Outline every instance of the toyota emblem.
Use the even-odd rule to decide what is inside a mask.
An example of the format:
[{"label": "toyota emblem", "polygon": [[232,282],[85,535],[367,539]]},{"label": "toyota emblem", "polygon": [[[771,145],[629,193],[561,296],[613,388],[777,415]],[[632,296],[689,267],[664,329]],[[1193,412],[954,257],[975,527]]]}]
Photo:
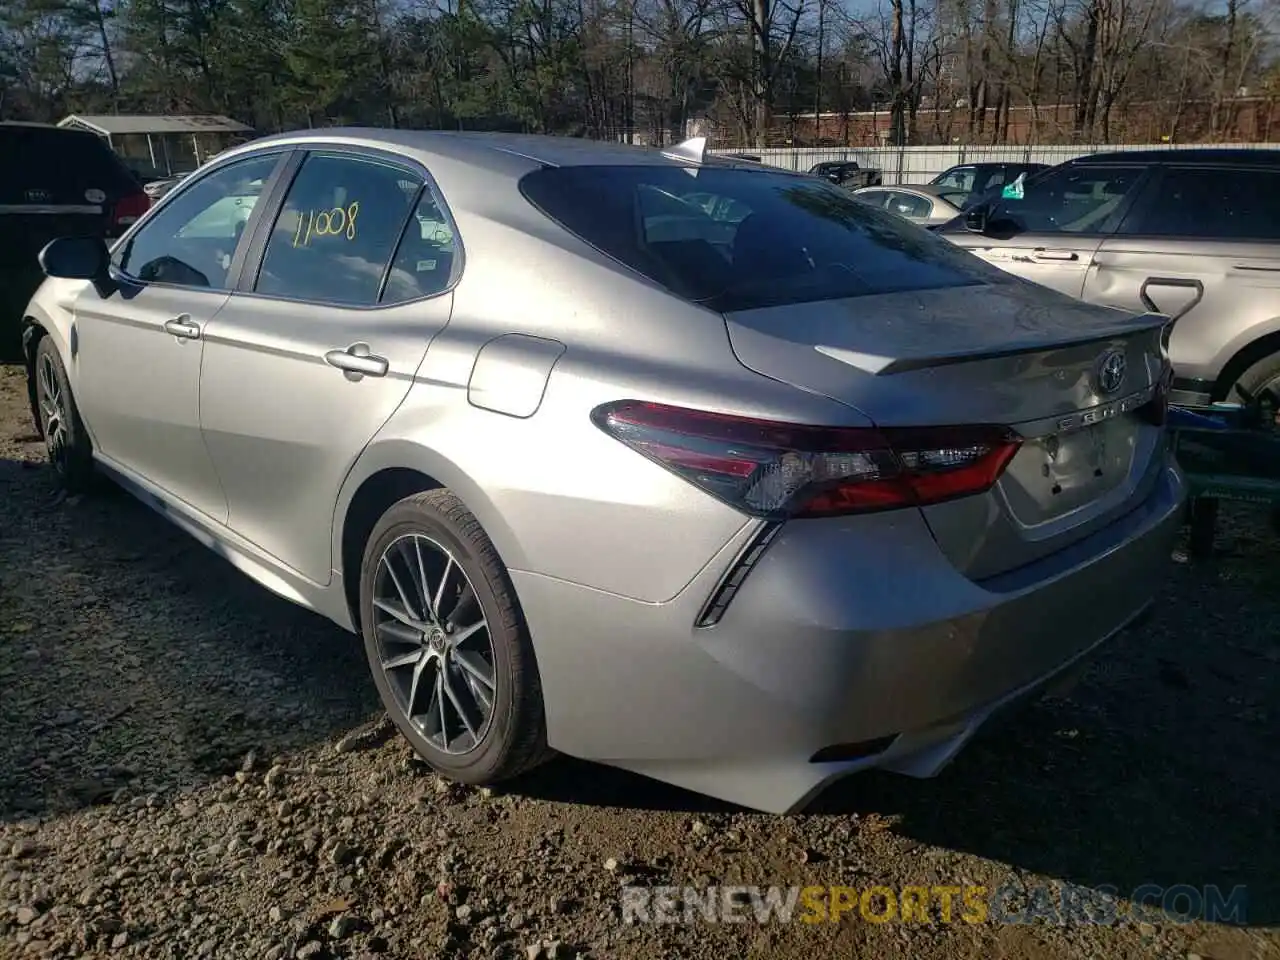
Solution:
[{"label": "toyota emblem", "polygon": [[1123,385],[1126,373],[1127,361],[1124,352],[1120,350],[1111,350],[1102,356],[1098,363],[1097,370],[1097,379],[1098,389],[1101,394],[1108,395],[1117,392]]}]

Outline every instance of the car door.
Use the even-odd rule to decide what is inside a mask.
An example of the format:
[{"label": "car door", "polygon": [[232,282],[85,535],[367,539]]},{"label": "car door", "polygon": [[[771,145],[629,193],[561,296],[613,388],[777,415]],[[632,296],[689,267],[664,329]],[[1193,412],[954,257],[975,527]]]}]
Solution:
[{"label": "car door", "polygon": [[1018,195],[1002,196],[990,203],[985,232],[969,232],[961,222],[937,232],[1004,270],[1077,298],[1082,296],[1087,272],[1103,239],[1113,231],[1127,211],[1146,171],[1140,164],[1066,164],[1040,176],[1026,178]]},{"label": "car door", "polygon": [[251,262],[261,259],[208,328],[200,387],[201,420],[204,436],[227,494],[230,528],[301,576],[321,585],[330,582],[332,518],[339,488],[358,455],[405,398],[431,338],[449,322],[452,282],[460,263],[452,223],[425,171],[408,161],[376,152],[333,148],[306,153],[272,220],[264,218],[255,236]]},{"label": "car door", "polygon": [[1240,168],[1225,163],[1219,166],[1168,166],[1152,181],[1113,236],[1105,240],[1098,251],[1084,291],[1085,300],[1134,311],[1151,310],[1175,318],[1169,349],[1180,389],[1204,394],[1190,399],[1204,403],[1228,356],[1255,337],[1251,332],[1274,329],[1280,310],[1280,171],[1273,168]]},{"label": "car door", "polygon": [[[72,360],[78,404],[99,456],[220,523],[226,519],[226,500],[202,437],[199,419],[199,380],[205,327],[227,301],[243,255],[243,235],[259,197],[266,190],[284,155],[278,151],[224,163],[186,184],[117,245],[111,261],[115,288],[104,294],[89,284],[75,303]],[[208,213],[238,203],[239,216],[209,218]]]}]

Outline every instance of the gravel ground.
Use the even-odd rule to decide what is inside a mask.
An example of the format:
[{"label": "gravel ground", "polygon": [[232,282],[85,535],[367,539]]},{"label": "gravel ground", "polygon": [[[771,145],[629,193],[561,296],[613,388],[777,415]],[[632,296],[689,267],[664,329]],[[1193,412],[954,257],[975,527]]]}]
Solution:
[{"label": "gravel ground", "polygon": [[[1280,957],[1280,856],[1274,800],[1280,796],[1280,593],[1276,579],[1280,545],[1249,510],[1224,514],[1220,556],[1204,564],[1177,563],[1155,622],[1117,643],[1068,699],[1042,700],[983,734],[939,779],[923,782],[873,774],[843,782],[806,815],[787,818],[750,813],[594,765],[561,759],[496,793],[448,786],[417,762],[381,719],[359,644],[330,624],[277,599],[116,489],[59,501],[26,416],[22,371],[0,366],[0,957],[333,958],[813,958],[817,957],[992,958],[1158,957],[1227,960]],[[622,923],[618,886],[625,885],[986,885],[1111,885],[1125,895],[1143,883],[1249,888],[1243,924],[1153,922],[1126,916],[1112,924],[891,923]]]}]

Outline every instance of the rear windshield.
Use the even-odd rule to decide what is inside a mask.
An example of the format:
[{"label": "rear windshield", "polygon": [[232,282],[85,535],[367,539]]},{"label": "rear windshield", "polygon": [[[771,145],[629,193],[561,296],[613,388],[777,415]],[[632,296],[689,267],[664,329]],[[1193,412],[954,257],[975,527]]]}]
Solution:
[{"label": "rear windshield", "polygon": [[976,258],[922,228],[855,201],[849,193],[814,177],[730,168],[650,165],[646,166],[576,166],[540,169],[521,178],[521,191],[531,203],[575,235],[682,297],[724,312],[813,301],[991,283],[992,271]]},{"label": "rear windshield", "polygon": [[23,125],[0,125],[0,203],[22,203],[31,201],[29,190],[43,202],[66,204],[86,203],[85,191],[102,191],[111,201],[130,193],[138,192],[140,188],[114,153],[100,137],[87,132]]}]

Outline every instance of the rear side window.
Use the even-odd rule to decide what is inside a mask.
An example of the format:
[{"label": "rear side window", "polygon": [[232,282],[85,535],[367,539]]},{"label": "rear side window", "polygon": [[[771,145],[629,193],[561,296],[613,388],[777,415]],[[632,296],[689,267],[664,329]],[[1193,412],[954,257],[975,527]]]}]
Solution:
[{"label": "rear side window", "polygon": [[420,178],[399,166],[348,154],[314,154],[307,158],[290,187],[267,244],[255,291],[292,299],[360,306],[377,305],[382,283],[423,184]]},{"label": "rear side window", "polygon": [[898,192],[890,193],[890,198],[886,206],[890,212],[906,218],[927,218],[932,210],[932,203],[926,199],[915,195]]},{"label": "rear side window", "polygon": [[1021,197],[1009,197],[999,200],[990,218],[990,223],[1013,226],[1018,232],[1083,234],[1106,232],[1118,214],[1119,208],[1141,179],[1143,167],[1068,165],[1039,176],[1030,175],[1025,179]]},{"label": "rear side window", "polygon": [[997,272],[945,240],[856,200],[847,192],[818,179],[772,172],[711,167],[691,168],[664,165],[618,166],[549,167],[524,176],[520,190],[537,208],[583,240],[683,298],[723,311],[992,282]]},{"label": "rear side window", "polygon": [[1280,170],[1174,168],[1166,170],[1155,197],[1126,218],[1120,233],[1164,237],[1233,240],[1280,240]]},{"label": "rear side window", "polygon": [[0,204],[19,204],[34,202],[68,205],[113,201],[124,195],[139,192],[140,186],[103,140],[92,133],[48,127],[0,124]]}]

